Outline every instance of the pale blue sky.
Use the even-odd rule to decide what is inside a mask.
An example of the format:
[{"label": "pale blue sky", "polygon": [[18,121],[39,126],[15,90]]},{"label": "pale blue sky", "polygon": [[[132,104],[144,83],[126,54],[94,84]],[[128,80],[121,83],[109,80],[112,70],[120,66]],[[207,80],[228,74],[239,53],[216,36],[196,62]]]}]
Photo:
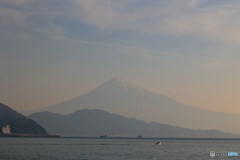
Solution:
[{"label": "pale blue sky", "polygon": [[0,101],[19,111],[29,110],[54,104],[79,96],[90,91],[106,81],[114,77],[122,77],[153,92],[166,95],[185,104],[216,111],[233,112],[240,113],[239,107],[240,85],[240,56],[239,52],[240,44],[240,2],[235,0],[148,0],[68,0],[1,0],[0,5],[0,83]]}]

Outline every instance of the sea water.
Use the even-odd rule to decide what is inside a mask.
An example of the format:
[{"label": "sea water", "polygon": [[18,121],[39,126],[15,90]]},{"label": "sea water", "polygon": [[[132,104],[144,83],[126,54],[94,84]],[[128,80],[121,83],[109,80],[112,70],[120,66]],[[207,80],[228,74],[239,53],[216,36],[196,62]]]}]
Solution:
[{"label": "sea water", "polygon": [[[40,159],[45,160],[162,160],[183,160],[190,159],[188,160],[201,159],[240,159],[240,155],[228,156],[224,154],[229,152],[240,153],[240,140],[206,139],[180,139],[148,138],[92,138],[63,138],[65,137],[57,138],[6,138],[0,137],[0,160],[36,160]],[[211,150],[219,154],[212,157],[210,155]],[[161,145],[155,145],[156,142],[161,142]]]}]

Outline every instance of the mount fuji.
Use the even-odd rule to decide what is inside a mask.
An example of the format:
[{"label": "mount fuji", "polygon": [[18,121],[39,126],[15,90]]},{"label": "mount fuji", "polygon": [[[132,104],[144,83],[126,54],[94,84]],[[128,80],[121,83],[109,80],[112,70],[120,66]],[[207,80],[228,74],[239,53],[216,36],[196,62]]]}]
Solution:
[{"label": "mount fuji", "polygon": [[233,133],[240,134],[240,128],[235,127],[236,122],[240,122],[240,114],[216,112],[186,105],[185,105],[170,98],[162,94],[156,94],[149,91],[125,79],[121,78],[114,78],[104,83],[95,89],[88,93],[70,100],[62,102],[58,104],[34,110],[25,112],[25,116],[33,113],[40,112],[48,111],[54,113],[69,114],[74,112],[78,110],[87,109],[97,109],[104,110],[108,112],[122,115],[128,118],[134,118],[145,121],[150,122],[157,122],[177,126],[194,129],[216,129],[221,131]]}]

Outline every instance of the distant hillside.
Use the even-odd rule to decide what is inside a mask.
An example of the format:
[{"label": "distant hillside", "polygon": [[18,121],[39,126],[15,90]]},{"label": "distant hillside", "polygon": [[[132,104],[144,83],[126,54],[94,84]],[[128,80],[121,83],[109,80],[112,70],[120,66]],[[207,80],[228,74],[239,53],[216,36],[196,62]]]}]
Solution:
[{"label": "distant hillside", "polygon": [[11,129],[11,133],[22,134],[47,134],[46,130],[34,121],[33,120],[26,117],[13,110],[7,106],[1,103],[0,104],[0,132],[2,132],[2,127],[5,127],[6,125],[10,125]]},{"label": "distant hillside", "polygon": [[115,114],[111,114],[105,111],[94,109],[92,110],[86,109],[82,110],[79,110],[71,114],[63,115],[56,113],[47,112],[35,113],[27,117],[33,119],[40,124],[50,133],[57,133],[62,135],[79,136],[83,135],[94,136],[106,135],[113,136],[132,136],[136,137],[141,134],[146,137],[193,137],[216,138],[233,138],[240,137],[236,135],[228,133],[224,133],[216,130],[196,130],[185,128],[177,127],[165,124],[157,123],[156,122],[148,123],[132,118],[131,119]]},{"label": "distant hillside", "polygon": [[185,128],[197,129],[201,129],[205,130],[214,129],[219,130],[224,132],[228,132],[240,135],[240,128],[235,126],[236,122],[240,122],[240,114],[232,113],[226,113],[216,112],[195,107],[185,105],[170,98],[162,94],[156,94],[149,91],[125,79],[121,78],[114,78],[109,80],[90,92],[83,95],[67,101],[62,102],[58,104],[30,111],[24,113],[27,115],[38,112],[48,111],[53,113],[68,114],[72,113],[78,110],[85,109],[98,109],[113,113],[119,114],[128,118],[132,118],[133,117],[148,122],[156,122],[178,126]]}]

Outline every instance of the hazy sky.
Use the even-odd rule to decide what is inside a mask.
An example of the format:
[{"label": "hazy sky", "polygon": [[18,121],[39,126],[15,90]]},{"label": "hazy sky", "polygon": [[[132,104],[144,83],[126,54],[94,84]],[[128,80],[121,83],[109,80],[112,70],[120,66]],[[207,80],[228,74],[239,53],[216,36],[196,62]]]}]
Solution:
[{"label": "hazy sky", "polygon": [[44,107],[74,98],[90,91],[106,81],[114,77],[122,77],[155,93],[163,94],[185,104],[216,111],[233,112],[240,113],[240,18],[240,1],[233,0],[110,0],[0,0],[0,102],[5,104],[18,111],[29,110]]}]

